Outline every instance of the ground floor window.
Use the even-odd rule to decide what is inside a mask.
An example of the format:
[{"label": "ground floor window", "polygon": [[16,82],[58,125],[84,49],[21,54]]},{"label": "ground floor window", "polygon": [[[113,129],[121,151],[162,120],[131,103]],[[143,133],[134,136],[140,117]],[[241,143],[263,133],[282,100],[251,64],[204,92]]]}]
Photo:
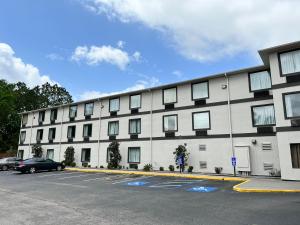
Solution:
[{"label": "ground floor window", "polygon": [[140,163],[140,148],[138,147],[129,147],[128,150],[128,163]]},{"label": "ground floor window", "polygon": [[48,149],[47,152],[46,158],[49,159],[53,160],[54,158],[54,149]]},{"label": "ground floor window", "polygon": [[87,148],[83,149],[82,148],[81,161],[84,162],[90,162],[91,149]]},{"label": "ground floor window", "polygon": [[292,144],[290,145],[291,155],[292,167],[295,168],[300,168],[300,144]]},{"label": "ground floor window", "polygon": [[22,159],[23,159],[24,155],[24,150],[19,150],[17,154],[17,158]]}]

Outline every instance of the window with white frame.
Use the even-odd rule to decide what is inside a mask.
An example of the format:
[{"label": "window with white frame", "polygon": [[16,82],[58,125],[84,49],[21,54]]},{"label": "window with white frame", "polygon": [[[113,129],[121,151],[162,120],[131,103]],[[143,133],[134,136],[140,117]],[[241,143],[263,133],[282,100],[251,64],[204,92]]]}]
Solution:
[{"label": "window with white frame", "polygon": [[175,86],[174,88],[164,89],[163,92],[163,104],[169,104],[176,103],[177,101],[177,89]]},{"label": "window with white frame", "polygon": [[39,141],[41,141],[43,138],[43,129],[38,129],[37,132],[36,140]]},{"label": "window with white frame", "polygon": [[294,93],[286,94],[284,96],[285,108],[286,116],[287,118],[291,118],[300,117],[300,92],[296,93]]},{"label": "window with white frame", "polygon": [[38,122],[41,123],[44,121],[45,117],[45,111],[40,111],[39,113]]},{"label": "window with white frame", "polygon": [[115,136],[119,134],[119,121],[110,121],[108,124],[108,135],[111,136]]},{"label": "window with white frame", "polygon": [[110,112],[114,112],[119,111],[120,106],[119,108],[120,101],[119,103],[120,99],[118,98],[113,98],[115,99],[110,99],[109,102],[109,110]]},{"label": "window with white frame", "polygon": [[258,91],[263,90],[270,89],[272,84],[271,83],[271,79],[269,71],[261,71],[259,72],[251,73],[249,74],[250,82],[250,90],[253,91]]},{"label": "window with white frame", "polygon": [[84,148],[83,150],[82,148],[81,161],[84,162],[90,162],[91,150],[90,148]]},{"label": "window with white frame", "polygon": [[141,132],[141,119],[130,119],[129,122],[129,134],[140,134]]},{"label": "window with white frame", "polygon": [[177,131],[177,115],[168,115],[163,117],[163,128],[164,132],[168,132]]},{"label": "window with white frame", "polygon": [[252,107],[253,125],[256,126],[266,126],[275,125],[276,121],[275,120],[275,116],[274,105],[264,105],[262,106],[256,106]]},{"label": "window with white frame", "polygon": [[208,82],[202,82],[198,83],[192,84],[192,98],[193,100],[204,99],[209,97],[208,88]]},{"label": "window with white frame", "polygon": [[49,140],[54,140],[55,138],[56,132],[56,128],[49,128],[48,139]]},{"label": "window with white frame", "polygon": [[128,163],[140,163],[140,148],[138,147],[129,147],[128,150]]},{"label": "window with white frame", "polygon": [[136,109],[141,107],[141,95],[139,94],[137,95],[131,95],[130,98],[130,109]]},{"label": "window with white frame", "polygon": [[86,103],[85,105],[85,109],[84,114],[85,116],[89,116],[93,114],[94,103]]},{"label": "window with white frame", "polygon": [[68,126],[67,134],[67,138],[70,139],[75,138],[76,128],[76,126]]},{"label": "window with white frame", "polygon": [[25,126],[27,124],[28,120],[28,114],[23,114],[22,117],[22,125]]},{"label": "window with white frame", "polygon": [[296,51],[287,52],[285,53],[281,53],[280,55],[281,71],[283,75],[293,74],[296,73],[300,72],[300,50],[296,50]]},{"label": "window with white frame", "polygon": [[69,118],[75,118],[77,115],[77,105],[73,105],[69,107]]},{"label": "window with white frame", "polygon": [[57,118],[57,109],[52,109],[50,115],[50,121],[55,121]]},{"label": "window with white frame", "polygon": [[53,160],[54,158],[54,149],[47,149],[47,151],[46,158],[49,159]]},{"label": "window with white frame", "polygon": [[26,131],[21,131],[20,138],[20,142],[22,145],[25,141],[26,137]]},{"label": "window with white frame", "polygon": [[83,137],[91,137],[92,135],[92,124],[87,124],[83,125]]},{"label": "window with white frame", "polygon": [[192,114],[193,116],[193,130],[205,130],[210,129],[210,113],[208,112],[196,112]]}]

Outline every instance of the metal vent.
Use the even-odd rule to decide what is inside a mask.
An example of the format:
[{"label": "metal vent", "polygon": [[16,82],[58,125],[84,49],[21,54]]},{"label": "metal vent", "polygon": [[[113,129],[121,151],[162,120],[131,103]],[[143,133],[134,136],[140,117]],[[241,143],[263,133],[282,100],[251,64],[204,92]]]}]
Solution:
[{"label": "metal vent", "polygon": [[201,161],[199,162],[200,166],[200,169],[206,169],[207,167],[207,162],[205,161]]},{"label": "metal vent", "polygon": [[273,170],[273,163],[263,163],[264,169],[265,170]]},{"label": "metal vent", "polygon": [[199,147],[199,151],[206,151],[206,145],[201,145],[200,143]]},{"label": "metal vent", "polygon": [[272,144],[270,143],[262,143],[262,150],[272,150]]}]

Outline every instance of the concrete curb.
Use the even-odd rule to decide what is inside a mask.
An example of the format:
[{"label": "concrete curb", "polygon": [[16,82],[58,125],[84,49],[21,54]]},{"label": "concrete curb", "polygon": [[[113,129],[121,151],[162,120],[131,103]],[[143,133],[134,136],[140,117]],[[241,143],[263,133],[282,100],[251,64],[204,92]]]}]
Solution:
[{"label": "concrete curb", "polygon": [[194,179],[216,180],[217,181],[238,181],[242,182],[238,184],[234,186],[233,185],[233,190],[238,192],[257,193],[300,193],[300,188],[299,190],[279,189],[273,189],[245,188],[241,188],[240,185],[244,184],[250,181],[251,180],[246,178],[232,177],[220,176],[198,175],[183,174],[167,173],[148,172],[138,171],[130,171],[114,170],[110,170],[102,169],[104,170],[91,169],[71,168],[67,168],[64,170],[73,171],[83,172],[90,173],[99,173],[120,174],[130,174],[148,176],[172,177],[176,177]]}]

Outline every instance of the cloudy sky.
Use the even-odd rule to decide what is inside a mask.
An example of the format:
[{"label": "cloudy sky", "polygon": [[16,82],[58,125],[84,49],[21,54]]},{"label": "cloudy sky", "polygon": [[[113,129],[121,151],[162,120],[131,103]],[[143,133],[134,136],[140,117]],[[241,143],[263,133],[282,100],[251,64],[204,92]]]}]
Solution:
[{"label": "cloudy sky", "polygon": [[11,82],[23,81],[31,87],[46,82],[57,83],[65,87],[73,96],[75,100],[79,100],[108,94],[134,90],[164,84],[257,65],[262,63],[257,53],[258,49],[288,42],[300,40],[300,1],[296,0],[138,0],[53,0],[49,1],[27,0],[3,0],[0,4],[0,79],[5,79]]}]

